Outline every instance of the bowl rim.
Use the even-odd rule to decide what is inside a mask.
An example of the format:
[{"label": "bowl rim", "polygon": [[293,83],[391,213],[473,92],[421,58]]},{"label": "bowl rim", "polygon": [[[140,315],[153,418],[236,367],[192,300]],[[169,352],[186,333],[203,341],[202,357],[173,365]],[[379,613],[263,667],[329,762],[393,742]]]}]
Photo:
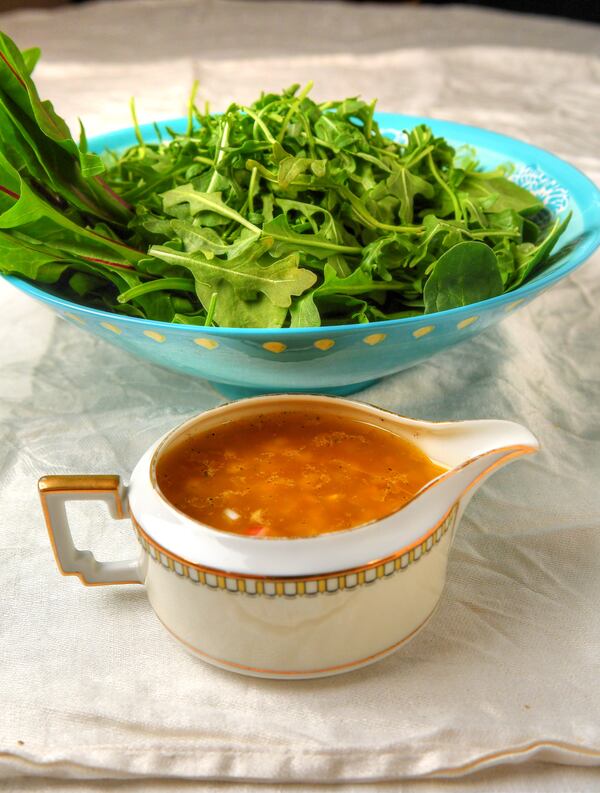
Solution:
[{"label": "bowl rim", "polygon": [[[580,170],[561,158],[544,149],[516,138],[479,127],[437,118],[378,111],[376,118],[380,124],[411,125],[426,123],[446,135],[463,130],[478,141],[465,140],[464,144],[476,147],[498,145],[509,146],[522,154],[535,157],[538,164],[550,163],[555,179],[556,171],[575,181],[584,194],[576,203],[585,210],[584,238],[574,253],[568,253],[563,263],[555,269],[541,274],[512,291],[474,303],[428,314],[364,323],[293,328],[249,328],[191,325],[133,317],[75,303],[37,286],[16,275],[2,275],[4,279],[23,292],[63,311],[79,313],[107,322],[117,322],[138,327],[152,327],[185,333],[202,333],[211,336],[267,336],[271,338],[316,334],[337,335],[351,331],[360,332],[367,330],[382,331],[386,329],[427,325],[480,311],[515,303],[523,303],[530,295],[539,293],[574,270],[586,261],[600,245],[600,189]],[[91,137],[88,141],[89,150],[98,152],[119,146],[119,138],[135,136],[134,127],[125,127]],[[157,139],[157,128],[162,132],[187,125],[187,116],[140,125],[140,132],[152,142]]]}]

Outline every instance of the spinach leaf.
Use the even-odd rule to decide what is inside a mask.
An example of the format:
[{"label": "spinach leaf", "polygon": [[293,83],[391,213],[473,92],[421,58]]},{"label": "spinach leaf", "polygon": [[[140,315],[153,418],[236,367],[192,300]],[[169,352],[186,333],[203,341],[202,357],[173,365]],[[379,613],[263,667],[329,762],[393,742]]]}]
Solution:
[{"label": "spinach leaf", "polygon": [[511,290],[516,288],[522,284],[535,270],[542,261],[547,260],[553,248],[567,226],[571,216],[570,214],[562,220],[556,219],[553,225],[549,230],[546,236],[536,245],[526,242],[516,246],[516,254],[515,252],[516,265],[515,272],[510,285]]},{"label": "spinach leaf", "polygon": [[441,256],[435,264],[431,274],[427,280],[423,291],[426,314],[471,304],[501,294],[504,290],[496,258],[492,250],[484,243],[472,241],[458,243]]},{"label": "spinach leaf", "polygon": [[505,210],[511,210],[518,212],[536,210],[542,206],[542,202],[528,191],[515,183],[502,176],[495,176],[487,179],[484,174],[473,172],[460,183],[460,190],[465,193],[473,200],[478,202],[486,212],[501,212]]}]

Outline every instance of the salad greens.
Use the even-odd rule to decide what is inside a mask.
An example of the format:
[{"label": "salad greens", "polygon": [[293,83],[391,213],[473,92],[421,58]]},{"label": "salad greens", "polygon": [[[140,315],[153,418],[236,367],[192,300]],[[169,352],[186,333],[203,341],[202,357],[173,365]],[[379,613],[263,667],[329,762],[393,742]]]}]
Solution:
[{"label": "salad greens", "polygon": [[0,273],[17,275],[48,286],[70,300],[137,317],[181,323],[238,327],[309,327],[324,324],[363,323],[429,313],[469,304],[514,289],[541,269],[569,220],[553,219],[537,197],[508,179],[508,167],[482,172],[472,151],[457,151],[423,124],[409,131],[403,144],[384,137],[374,117],[375,104],[355,98],[317,103],[295,84],[279,94],[264,93],[249,107],[233,104],[221,115],[197,108],[192,91],[186,132],[164,134],[156,127],[157,142],[144,141],[133,110],[137,144],[122,152],[108,152],[102,158],[88,151],[83,126],[78,145],[51,103],[40,99],[31,75],[40,51],[22,51],[0,32]]}]

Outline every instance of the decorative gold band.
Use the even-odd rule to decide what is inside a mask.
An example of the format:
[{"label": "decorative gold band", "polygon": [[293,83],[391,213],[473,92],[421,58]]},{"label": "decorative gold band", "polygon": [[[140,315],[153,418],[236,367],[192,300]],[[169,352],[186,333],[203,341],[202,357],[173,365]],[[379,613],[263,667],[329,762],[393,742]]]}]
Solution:
[{"label": "decorative gold band", "polygon": [[48,475],[41,478],[38,483],[38,489],[42,499],[49,493],[87,494],[108,493],[114,494],[119,517],[123,517],[123,510],[120,495],[120,477],[116,475],[95,474],[87,475]]},{"label": "decorative gold band", "polygon": [[131,516],[138,539],[145,552],[157,563],[196,584],[251,596],[282,597],[290,598],[300,596],[309,597],[324,593],[329,594],[370,584],[404,570],[430,552],[448,531],[453,528],[458,507],[457,502],[433,528],[416,542],[387,557],[370,562],[360,567],[314,576],[288,577],[274,577],[239,574],[193,564],[165,549],[146,534],[133,515]]}]

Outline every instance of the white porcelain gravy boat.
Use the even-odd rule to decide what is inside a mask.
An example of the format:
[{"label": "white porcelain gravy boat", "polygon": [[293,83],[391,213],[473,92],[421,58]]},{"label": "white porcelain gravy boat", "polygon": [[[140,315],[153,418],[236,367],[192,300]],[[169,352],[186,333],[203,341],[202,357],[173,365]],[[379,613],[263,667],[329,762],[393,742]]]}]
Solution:
[{"label": "white porcelain gravy boat", "polygon": [[[538,441],[527,429],[513,422],[489,420],[432,423],[410,419],[361,403],[335,397],[277,394],[226,404],[187,421],[154,444],[137,463],[128,488],[122,485],[118,476],[45,476],[39,482],[40,496],[57,564],[63,575],[77,575],[85,585],[144,583],[151,605],[166,629],[196,656],[223,668],[251,675],[288,679],[324,676],[354,669],[375,661],[397,649],[419,631],[435,611],[445,582],[448,555],[457,524],[472,495],[493,471],[520,456],[539,450]],[[307,408],[376,424],[415,442],[430,458],[450,469],[424,486],[411,501],[392,515],[359,527],[309,538],[256,538],[222,532],[191,519],[170,505],[156,487],[154,472],[157,459],[177,437],[258,413]],[[90,551],[74,548],[64,505],[69,500],[96,500],[106,501],[114,518],[130,517],[140,545],[139,558],[124,562],[99,563]]]}]

